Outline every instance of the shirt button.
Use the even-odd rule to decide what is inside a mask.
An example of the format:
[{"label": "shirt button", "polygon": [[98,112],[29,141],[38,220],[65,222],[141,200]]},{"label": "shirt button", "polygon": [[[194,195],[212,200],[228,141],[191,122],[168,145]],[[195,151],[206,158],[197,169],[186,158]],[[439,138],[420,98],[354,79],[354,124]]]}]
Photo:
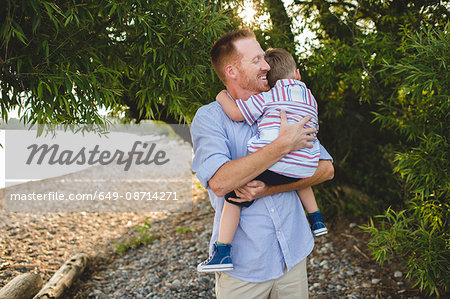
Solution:
[{"label": "shirt button", "polygon": [[280,230],[277,230],[277,231],[278,236],[281,232]]},{"label": "shirt button", "polygon": [[275,211],[272,207],[271,212],[273,213]]}]

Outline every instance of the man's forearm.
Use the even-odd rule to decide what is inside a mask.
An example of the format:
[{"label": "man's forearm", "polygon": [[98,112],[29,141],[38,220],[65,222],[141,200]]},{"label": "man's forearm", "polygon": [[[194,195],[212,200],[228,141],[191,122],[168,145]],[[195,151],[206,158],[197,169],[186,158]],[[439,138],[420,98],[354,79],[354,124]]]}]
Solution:
[{"label": "man's forearm", "polygon": [[282,192],[297,190],[304,189],[304,188],[313,186],[332,179],[334,175],[334,168],[332,162],[329,160],[320,160],[316,171],[313,176],[308,178],[302,179],[296,182],[288,184],[275,186],[269,186],[267,191],[264,196],[276,194]]},{"label": "man's forearm", "polygon": [[230,161],[221,166],[210,180],[208,183],[212,191],[218,196],[223,196],[252,180],[282,158],[286,154],[286,146],[281,142],[274,141],[256,152],[235,160]]}]

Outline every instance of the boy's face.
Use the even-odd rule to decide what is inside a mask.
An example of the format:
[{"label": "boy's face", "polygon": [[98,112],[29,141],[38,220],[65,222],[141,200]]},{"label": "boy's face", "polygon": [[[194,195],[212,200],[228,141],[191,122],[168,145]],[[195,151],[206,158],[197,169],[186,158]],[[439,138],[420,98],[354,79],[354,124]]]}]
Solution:
[{"label": "boy's face", "polygon": [[241,59],[237,63],[236,67],[238,74],[238,83],[240,87],[251,92],[253,94],[268,91],[269,87],[266,75],[270,68],[268,64],[264,59],[264,52],[257,41],[251,37],[247,39],[241,39],[235,42],[234,43],[236,49],[240,55]]}]

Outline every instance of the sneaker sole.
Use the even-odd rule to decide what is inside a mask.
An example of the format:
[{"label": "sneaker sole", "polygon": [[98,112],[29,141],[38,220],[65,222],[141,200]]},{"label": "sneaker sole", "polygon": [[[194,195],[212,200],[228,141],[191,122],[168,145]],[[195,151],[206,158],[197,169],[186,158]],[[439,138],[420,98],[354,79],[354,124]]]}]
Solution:
[{"label": "sneaker sole", "polygon": [[313,231],[313,235],[316,236],[318,236],[323,235],[328,233],[328,232],[327,228],[324,228],[320,229]]},{"label": "sneaker sole", "polygon": [[198,265],[197,267],[197,271],[200,272],[222,272],[229,271],[233,270],[233,264],[222,264],[220,265],[206,265],[208,266]]}]

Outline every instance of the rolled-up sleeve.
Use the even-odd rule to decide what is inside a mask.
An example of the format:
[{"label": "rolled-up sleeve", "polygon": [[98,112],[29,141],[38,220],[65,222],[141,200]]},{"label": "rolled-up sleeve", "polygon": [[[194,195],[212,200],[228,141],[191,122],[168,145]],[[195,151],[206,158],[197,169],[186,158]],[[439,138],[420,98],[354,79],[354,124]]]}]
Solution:
[{"label": "rolled-up sleeve", "polygon": [[227,162],[231,160],[230,143],[226,135],[220,115],[213,107],[207,106],[203,106],[197,112],[191,126],[191,133],[193,144],[194,156],[192,165],[192,169],[196,174],[203,186],[208,189],[208,182],[220,167]]},{"label": "rolled-up sleeve", "polygon": [[331,160],[331,162],[333,162],[333,158],[331,156],[327,151],[322,145],[321,143],[320,145],[320,155],[319,159],[322,160]]}]

